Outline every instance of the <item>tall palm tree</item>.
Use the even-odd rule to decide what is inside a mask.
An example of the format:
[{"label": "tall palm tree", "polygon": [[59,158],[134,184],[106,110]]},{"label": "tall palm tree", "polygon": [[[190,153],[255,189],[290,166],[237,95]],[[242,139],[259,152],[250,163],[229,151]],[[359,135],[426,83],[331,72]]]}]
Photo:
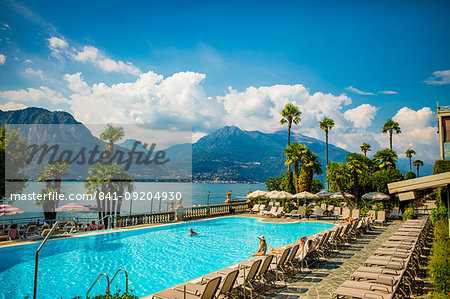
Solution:
[{"label": "tall palm tree", "polygon": [[424,162],[420,160],[415,160],[413,163],[414,167],[415,166],[417,170],[417,177],[419,177],[419,168],[423,166],[424,166]]},{"label": "tall palm tree", "polygon": [[301,120],[300,117],[302,113],[301,112],[298,107],[291,103],[287,103],[281,113],[282,117],[280,121],[281,124],[287,124],[288,126],[288,146],[290,143],[290,136],[292,124],[299,124]]},{"label": "tall palm tree", "polygon": [[389,133],[389,140],[390,148],[392,151],[392,137],[394,132],[398,134],[402,133],[401,132],[401,129],[398,122],[396,122],[391,119],[390,119],[384,123],[382,128],[382,132],[385,133]]},{"label": "tall palm tree", "polygon": [[363,143],[360,147],[361,151],[365,154],[363,155],[367,157],[367,152],[371,151],[371,146],[369,144],[365,143]]},{"label": "tall palm tree", "polygon": [[410,168],[410,173],[412,170],[412,164],[411,160],[412,156],[416,154],[416,152],[412,149],[407,149],[405,153],[407,158],[409,158]]},{"label": "tall palm tree", "polygon": [[345,165],[341,162],[331,162],[327,170],[327,177],[326,179],[330,181],[334,181],[336,185],[338,190],[341,194],[346,202],[348,203],[349,199],[346,195],[344,191],[344,186],[349,179],[350,179],[350,175],[348,171],[347,170],[347,166]]},{"label": "tall palm tree", "polygon": [[287,145],[287,146],[285,150],[283,151],[285,156],[287,156],[287,160],[285,161],[285,165],[289,166],[294,165],[294,181],[296,193],[299,193],[298,188],[298,182],[299,166],[299,162],[301,153],[303,150],[303,145],[300,144],[296,142],[291,143],[293,144]]},{"label": "tall palm tree", "polygon": [[112,164],[114,157],[114,143],[120,140],[124,137],[124,131],[123,127],[115,127],[111,124],[107,124],[107,126],[100,136],[100,139],[104,141],[108,141],[110,143],[106,145],[106,150],[109,156],[109,164]]},{"label": "tall palm tree", "polygon": [[386,148],[377,152],[373,157],[375,162],[377,162],[378,166],[383,169],[386,169],[390,167],[395,167],[395,163],[398,157],[395,151]]},{"label": "tall palm tree", "polygon": [[329,118],[325,117],[321,122],[319,122],[320,129],[324,131],[325,132],[326,142],[326,164],[328,165],[329,162],[328,157],[328,134],[329,130],[333,128],[335,124],[333,120]]},{"label": "tall palm tree", "polygon": [[[356,199],[359,199],[361,195],[361,192],[359,176],[364,170],[368,168],[365,161],[366,159],[367,161],[366,157],[360,154],[355,153],[351,153],[346,156],[347,166],[347,171],[351,174],[353,181],[353,195],[355,195]],[[356,200],[356,205],[358,205],[358,200]]]}]

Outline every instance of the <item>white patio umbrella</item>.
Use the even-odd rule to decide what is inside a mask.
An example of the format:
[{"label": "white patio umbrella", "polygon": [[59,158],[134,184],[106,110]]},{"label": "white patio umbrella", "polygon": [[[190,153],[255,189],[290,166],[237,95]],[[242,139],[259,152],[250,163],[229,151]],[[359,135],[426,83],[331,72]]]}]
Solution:
[{"label": "white patio umbrella", "polygon": [[24,211],[13,206],[5,204],[1,204],[0,207],[0,216],[3,216],[3,226],[4,224],[4,216],[9,216],[19,214],[23,214],[24,212]]},{"label": "white patio umbrella", "polygon": [[304,191],[297,194],[293,195],[293,198],[302,199],[306,200],[305,201],[305,207],[307,204],[307,200],[310,199],[319,199],[319,196],[316,195],[312,193],[305,191]]},{"label": "white patio umbrella", "polygon": [[269,192],[258,190],[255,191],[247,195],[247,198],[255,198],[263,196],[264,196]]},{"label": "white patio umbrella", "polygon": [[327,191],[321,191],[317,193],[316,194],[314,194],[320,198],[328,198],[332,195],[335,194]]},{"label": "white patio umbrella", "polygon": [[386,200],[390,199],[390,196],[386,194],[379,192],[371,192],[363,195],[362,198],[368,200]]},{"label": "white patio umbrella", "polygon": [[268,197],[271,199],[280,199],[282,200],[282,204],[284,207],[284,203],[285,199],[289,199],[293,198],[293,195],[291,193],[283,191],[273,191],[269,194],[265,196]]},{"label": "white patio umbrella", "polygon": [[[335,193],[330,196],[330,198],[335,199],[344,199],[343,195],[339,192]],[[345,196],[348,198],[355,198],[355,196],[351,194],[347,193],[344,192]]]}]

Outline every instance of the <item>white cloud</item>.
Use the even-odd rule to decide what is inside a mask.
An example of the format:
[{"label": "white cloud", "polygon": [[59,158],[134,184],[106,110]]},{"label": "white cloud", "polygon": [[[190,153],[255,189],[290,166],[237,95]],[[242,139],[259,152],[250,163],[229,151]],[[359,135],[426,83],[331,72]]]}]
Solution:
[{"label": "white cloud", "polygon": [[28,59],[23,62],[28,63],[34,64],[33,63],[33,61],[29,59]]},{"label": "white cloud", "polygon": [[27,106],[19,103],[9,102],[8,103],[1,105],[0,106],[0,110],[4,111],[17,110],[21,110],[27,108]]},{"label": "white cloud", "polygon": [[32,76],[38,77],[39,79],[44,80],[45,78],[45,76],[42,70],[34,70],[34,69],[30,67],[31,68],[27,68],[25,71],[26,74]]},{"label": "white cloud", "polygon": [[4,98],[14,102],[31,103],[36,103],[41,102],[46,103],[50,102],[54,104],[65,103],[69,101],[61,94],[55,91],[50,89],[47,87],[41,86],[39,89],[31,88],[19,90],[15,90],[0,92],[0,98]]},{"label": "white cloud", "polygon": [[11,28],[8,24],[4,23],[2,26],[2,30],[11,30]]},{"label": "white cloud", "polygon": [[221,118],[224,109],[212,99],[206,97],[200,82],[205,78],[204,74],[189,72],[176,73],[169,77],[165,78],[152,72],[148,72],[140,75],[136,82],[114,84],[110,86],[100,83],[89,86],[82,79],[79,73],[65,76],[69,88],[74,92],[71,96],[71,107],[76,118],[80,121],[86,123],[103,123],[112,122],[125,124],[130,123],[191,123],[195,130],[217,128],[222,125]]},{"label": "white cloud", "polygon": [[5,64],[7,56],[6,56],[2,54],[0,54],[0,65],[1,65]]},{"label": "white cloud", "polygon": [[385,90],[383,91],[379,91],[380,94],[386,94],[390,95],[397,94],[399,93],[395,91]]},{"label": "white cloud", "polygon": [[374,118],[379,108],[376,107],[369,104],[363,104],[353,109],[348,110],[344,112],[344,117],[348,120],[353,122],[355,128],[365,129],[371,126],[372,125],[372,121]]},{"label": "white cloud", "polygon": [[433,72],[431,76],[426,80],[424,82],[428,84],[435,85],[450,84],[450,70],[446,70],[442,71],[437,71]]},{"label": "white cloud", "polygon": [[100,50],[92,46],[85,46],[82,50],[78,50],[74,48],[70,48],[68,43],[64,40],[56,37],[51,37],[53,38],[48,39],[50,48],[54,57],[59,57],[63,54],[68,57],[77,61],[85,63],[89,62],[93,64],[102,70],[106,72],[116,72],[129,74],[138,76],[141,72],[139,68],[135,66],[130,62],[125,62],[118,60],[117,61],[107,57],[99,51]]},{"label": "white cloud", "polygon": [[361,95],[374,95],[374,93],[369,92],[365,92],[357,89],[357,88],[352,87],[354,86],[348,86],[350,87],[346,87],[345,89],[353,93],[355,93]]}]

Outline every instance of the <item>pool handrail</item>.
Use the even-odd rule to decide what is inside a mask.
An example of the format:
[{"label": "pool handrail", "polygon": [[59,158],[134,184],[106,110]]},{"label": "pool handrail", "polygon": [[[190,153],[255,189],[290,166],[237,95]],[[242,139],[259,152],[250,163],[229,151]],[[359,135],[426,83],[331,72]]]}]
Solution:
[{"label": "pool handrail", "polygon": [[114,280],[118,275],[120,271],[124,272],[126,280],[126,294],[128,294],[128,275],[127,271],[123,268],[120,268],[116,273],[112,279],[111,279],[110,283],[111,285]]},{"label": "pool handrail", "polygon": [[59,223],[70,222],[74,222],[75,226],[78,226],[77,222],[73,219],[63,219],[65,220],[60,220],[56,222],[55,223],[48,234],[45,237],[36,251],[35,267],[35,271],[34,286],[33,298],[36,299],[37,293],[38,270],[39,260],[39,254],[41,250],[51,235],[58,226]]},{"label": "pool handrail", "polygon": [[[110,292],[110,284],[111,282],[107,274],[105,273],[100,273],[96,280],[95,281],[91,286],[89,289],[86,294],[86,299],[89,299],[88,293],[89,295],[89,293],[102,276],[104,276],[105,277],[107,281],[107,285],[106,294],[107,296]],[[117,272],[118,273],[120,270]]]}]

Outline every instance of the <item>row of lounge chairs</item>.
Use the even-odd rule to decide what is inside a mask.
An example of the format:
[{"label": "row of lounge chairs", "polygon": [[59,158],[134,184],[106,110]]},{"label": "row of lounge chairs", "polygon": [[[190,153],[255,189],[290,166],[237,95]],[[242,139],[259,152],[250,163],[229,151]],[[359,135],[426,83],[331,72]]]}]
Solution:
[{"label": "row of lounge chairs", "polygon": [[432,236],[432,226],[429,217],[417,220],[408,220],[385,242],[375,251],[374,255],[368,258],[365,262],[363,266],[358,268],[351,276],[351,280],[346,281],[334,291],[333,298],[376,298],[385,299],[410,297],[418,285],[414,280],[419,274],[420,270],[421,256],[427,248],[429,240]]},{"label": "row of lounge chairs", "polygon": [[274,205],[255,204],[253,208],[249,210],[252,213],[258,213],[258,214],[263,216],[280,217],[284,214],[285,214],[284,209],[283,207],[279,206],[278,202]]},{"label": "row of lounge chairs", "polygon": [[205,299],[223,297],[251,297],[265,293],[271,288],[286,285],[286,280],[301,272],[307,272],[309,267],[317,263],[320,259],[329,255],[332,251],[342,249],[345,245],[371,228],[372,223],[369,218],[355,220],[348,224],[335,227],[307,240],[301,247],[298,242],[282,247],[279,254],[272,253],[259,257],[254,257],[241,263],[204,276],[194,281],[155,293],[152,298],[170,299],[183,298],[200,298]]}]

